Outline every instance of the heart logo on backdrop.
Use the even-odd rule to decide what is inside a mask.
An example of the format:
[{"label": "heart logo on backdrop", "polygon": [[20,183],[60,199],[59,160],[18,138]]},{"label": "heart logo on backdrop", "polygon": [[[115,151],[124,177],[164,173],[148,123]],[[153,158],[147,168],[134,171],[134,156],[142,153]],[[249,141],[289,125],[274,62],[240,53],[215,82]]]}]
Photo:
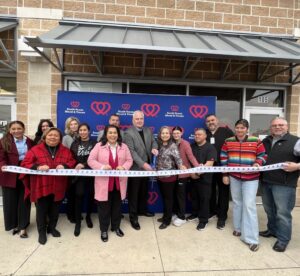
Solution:
[{"label": "heart logo on backdrop", "polygon": [[176,112],[180,111],[179,110],[179,106],[177,105],[172,105],[171,107],[171,111]]},{"label": "heart logo on backdrop", "polygon": [[100,131],[104,129],[106,127],[103,125],[97,125],[96,128],[99,132]]},{"label": "heart logo on backdrop", "polygon": [[141,110],[144,112],[145,116],[150,117],[154,117],[158,114],[160,110],[160,106],[157,104],[144,104],[141,106]]},{"label": "heart logo on backdrop", "polygon": [[190,106],[189,110],[191,115],[195,118],[203,118],[208,112],[208,108],[207,106],[197,105],[194,105]]},{"label": "heart logo on backdrop", "polygon": [[80,102],[78,101],[71,101],[71,103],[70,103],[73,108],[78,108],[80,106]]},{"label": "heart logo on backdrop", "polygon": [[130,104],[122,104],[122,109],[125,110],[129,110],[130,108]]},{"label": "heart logo on backdrop", "polygon": [[148,202],[149,205],[154,205],[158,198],[158,193],[156,192],[148,192],[149,195]]},{"label": "heart logo on backdrop", "polygon": [[90,106],[92,110],[93,110],[95,114],[100,115],[105,115],[110,111],[111,107],[111,106],[109,102],[101,102],[93,101]]}]

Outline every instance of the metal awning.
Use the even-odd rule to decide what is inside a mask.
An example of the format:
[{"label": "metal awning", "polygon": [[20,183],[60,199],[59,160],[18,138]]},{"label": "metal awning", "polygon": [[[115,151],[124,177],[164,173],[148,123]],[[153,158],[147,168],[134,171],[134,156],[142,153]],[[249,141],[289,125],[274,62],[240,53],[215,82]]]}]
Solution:
[{"label": "metal awning", "polygon": [[7,48],[3,42],[1,38],[0,41],[0,47],[4,54],[5,58],[6,59],[0,60],[0,64],[2,64],[6,69],[0,71],[5,71],[12,72],[10,71],[16,72],[16,66],[17,46],[16,38],[17,40],[16,29],[18,23],[17,19],[8,17],[0,17],[0,32],[2,32],[14,29],[14,40],[15,38],[14,45],[14,57],[11,57]]},{"label": "metal awning", "polygon": [[[80,49],[90,51],[108,52],[137,53],[142,54],[144,59],[147,54],[166,55],[174,55],[183,56],[187,58],[191,57],[202,58],[214,58],[230,60],[243,60],[249,62],[255,61],[262,62],[282,62],[290,64],[300,64],[300,46],[297,42],[297,38],[290,36],[277,36],[257,34],[208,31],[189,29],[170,28],[153,26],[122,24],[102,23],[97,22],[92,23],[69,21],[61,21],[59,26],[46,33],[35,38],[25,37],[25,43],[32,47],[50,61],[49,58],[39,51],[38,47],[49,48],[53,48],[59,61],[56,50],[57,48],[68,49]],[[60,64],[57,68],[61,68]]]}]

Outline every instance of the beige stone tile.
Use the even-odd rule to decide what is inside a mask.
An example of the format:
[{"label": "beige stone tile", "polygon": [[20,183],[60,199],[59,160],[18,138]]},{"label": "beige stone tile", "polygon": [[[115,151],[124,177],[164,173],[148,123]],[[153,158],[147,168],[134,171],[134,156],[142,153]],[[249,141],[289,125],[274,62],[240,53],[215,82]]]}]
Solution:
[{"label": "beige stone tile", "polygon": [[[141,218],[142,231],[136,231],[131,228],[126,220],[122,222],[121,228],[126,233],[123,238],[116,237],[115,233],[109,232],[109,242],[103,243],[100,239],[100,233],[96,216],[93,217],[95,227],[92,229],[88,229],[83,221],[82,226],[82,231],[80,236],[76,238],[73,234],[74,226],[67,222],[66,217],[62,215],[58,227],[62,234],[62,238],[56,238],[50,237],[45,246],[40,246],[27,262],[22,267],[16,275],[64,274],[118,273],[145,272],[163,272],[158,249],[156,242],[152,219]],[[37,244],[36,239],[33,243]]]}]

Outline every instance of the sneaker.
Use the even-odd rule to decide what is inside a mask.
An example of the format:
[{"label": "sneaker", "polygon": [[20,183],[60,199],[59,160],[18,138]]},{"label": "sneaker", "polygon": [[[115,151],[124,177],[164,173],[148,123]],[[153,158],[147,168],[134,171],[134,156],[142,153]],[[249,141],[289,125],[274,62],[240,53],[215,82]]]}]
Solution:
[{"label": "sneaker", "polygon": [[217,229],[222,230],[224,230],[225,226],[225,221],[221,220],[218,220],[217,223]]},{"label": "sneaker", "polygon": [[197,219],[197,216],[193,214],[189,215],[186,219],[188,221],[193,221]]},{"label": "sneaker", "polygon": [[202,231],[206,228],[207,223],[201,222],[200,221],[197,227],[197,230]]},{"label": "sneaker", "polygon": [[178,227],[179,227],[187,222],[186,221],[185,219],[181,219],[177,217],[177,218],[173,220],[173,224]]},{"label": "sneaker", "polygon": [[172,214],[172,221],[176,220],[178,217],[175,213],[173,216]]}]

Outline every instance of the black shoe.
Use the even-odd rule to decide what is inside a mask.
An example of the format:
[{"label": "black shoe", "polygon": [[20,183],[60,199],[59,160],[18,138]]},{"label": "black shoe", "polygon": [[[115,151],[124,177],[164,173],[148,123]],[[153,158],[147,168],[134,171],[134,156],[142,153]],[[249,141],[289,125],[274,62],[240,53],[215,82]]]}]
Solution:
[{"label": "black shoe", "polygon": [[277,236],[273,234],[268,230],[263,231],[259,232],[259,235],[266,238],[273,237],[277,238],[275,237]]},{"label": "black shoe", "polygon": [[75,227],[74,232],[74,236],[78,237],[80,235],[81,225],[80,224],[76,224]]},{"label": "black shoe", "polygon": [[225,226],[225,221],[221,220],[218,220],[217,223],[217,229],[222,230],[224,230]]},{"label": "black shoe", "polygon": [[145,213],[141,213],[140,216],[150,217],[154,217],[152,216],[156,215],[152,212],[143,212]]},{"label": "black shoe", "polygon": [[190,215],[185,219],[188,221],[193,221],[197,219],[198,218],[197,215],[192,214]]},{"label": "black shoe", "polygon": [[108,240],[108,234],[105,230],[105,232],[101,232],[101,239],[103,242],[107,242]]},{"label": "black shoe", "polygon": [[90,215],[86,216],[86,223],[88,228],[93,228],[93,224],[90,216],[88,216]]},{"label": "black shoe", "polygon": [[170,224],[163,223],[159,226],[159,229],[163,230],[161,229],[166,229],[169,225]]},{"label": "black shoe", "polygon": [[201,231],[205,230],[207,223],[203,222],[199,222],[198,227],[197,225],[197,230]]},{"label": "black shoe", "polygon": [[124,232],[119,228],[115,230],[116,235],[120,237],[123,237],[124,236]]},{"label": "black shoe", "polygon": [[131,221],[130,222],[132,227],[136,230],[140,230],[140,226],[137,220],[133,220]]},{"label": "black shoe", "polygon": [[53,229],[49,232],[51,233],[53,237],[61,237],[61,234],[58,230],[54,228],[55,229]]},{"label": "black shoe", "polygon": [[41,233],[39,233],[39,235],[38,242],[43,245],[47,242],[47,237],[45,232]]},{"label": "black shoe", "polygon": [[14,229],[13,228],[12,235],[15,235],[19,233],[20,231],[20,229],[16,229],[18,228]]},{"label": "black shoe", "polygon": [[159,218],[158,217],[157,222],[163,223],[163,217]]},{"label": "black shoe", "polygon": [[278,241],[277,240],[273,247],[273,250],[277,252],[284,252],[286,250],[287,244],[283,244]]}]

